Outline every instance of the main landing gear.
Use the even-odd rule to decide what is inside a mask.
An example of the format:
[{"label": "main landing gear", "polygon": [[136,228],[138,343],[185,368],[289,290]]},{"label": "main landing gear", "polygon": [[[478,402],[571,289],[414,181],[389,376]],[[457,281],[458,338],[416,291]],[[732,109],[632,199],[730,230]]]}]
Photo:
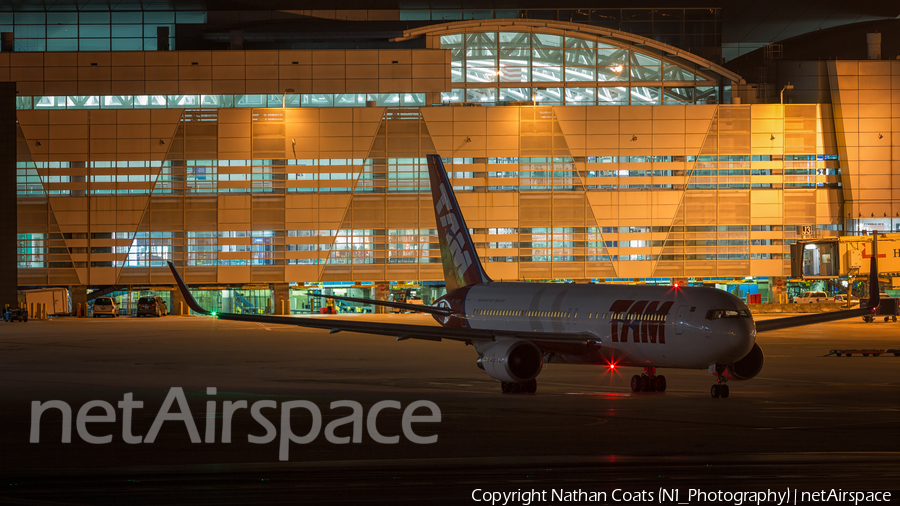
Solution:
[{"label": "main landing gear", "polygon": [[645,372],[641,376],[635,375],[631,378],[631,388],[633,392],[656,392],[654,391],[663,392],[666,390],[666,377],[661,375],[657,376],[655,367],[644,367]]},{"label": "main landing gear", "polygon": [[717,367],[716,375],[717,377],[717,383],[711,387],[711,396],[714,398],[727,398],[729,395],[729,388],[726,383],[727,381],[724,376],[724,368]]},{"label": "main landing gear", "polygon": [[516,383],[517,382],[501,382],[501,389],[503,394],[518,393],[536,393],[537,383],[535,378],[528,381]]}]

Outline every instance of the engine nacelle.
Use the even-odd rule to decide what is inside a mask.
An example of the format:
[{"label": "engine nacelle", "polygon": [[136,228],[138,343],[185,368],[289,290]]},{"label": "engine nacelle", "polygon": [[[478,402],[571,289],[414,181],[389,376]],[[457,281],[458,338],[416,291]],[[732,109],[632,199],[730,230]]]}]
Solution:
[{"label": "engine nacelle", "polygon": [[764,363],[764,355],[758,344],[754,344],[750,352],[744,357],[738,361],[727,366],[724,375],[728,380],[748,380],[758,375],[762,370]]},{"label": "engine nacelle", "polygon": [[477,363],[489,376],[500,381],[518,383],[528,381],[535,378],[541,371],[543,364],[543,356],[539,348],[528,340],[510,339],[498,342],[486,350],[482,356],[478,358]]}]

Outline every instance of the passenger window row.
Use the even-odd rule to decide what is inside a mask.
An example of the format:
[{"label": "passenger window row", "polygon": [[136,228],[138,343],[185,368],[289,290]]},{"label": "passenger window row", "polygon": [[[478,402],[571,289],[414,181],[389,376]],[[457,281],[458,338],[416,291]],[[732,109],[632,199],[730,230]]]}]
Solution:
[{"label": "passenger window row", "polygon": [[538,311],[516,310],[504,310],[482,309],[475,310],[475,315],[482,316],[508,316],[531,317],[569,318],[572,317],[577,317],[577,312],[557,311]]},{"label": "passenger window row", "polygon": [[663,322],[667,321],[668,314],[651,314],[629,313],[590,313],[589,318],[626,320],[634,320],[656,322]]},{"label": "passenger window row", "polygon": [[[577,317],[577,312],[557,311],[540,311],[518,310],[484,309],[475,309],[475,316],[498,316],[531,317],[568,318],[573,317]],[[666,322],[668,315],[664,314],[615,313],[588,313],[588,319],[610,319],[635,320],[653,322]]]}]

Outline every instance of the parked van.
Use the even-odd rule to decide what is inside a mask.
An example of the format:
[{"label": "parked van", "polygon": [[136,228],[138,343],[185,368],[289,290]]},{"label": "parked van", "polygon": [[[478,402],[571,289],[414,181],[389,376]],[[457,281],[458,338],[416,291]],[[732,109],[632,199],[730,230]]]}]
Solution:
[{"label": "parked van", "polygon": [[824,291],[804,291],[792,301],[795,303],[806,304],[828,302],[833,302],[833,299],[827,295]]}]

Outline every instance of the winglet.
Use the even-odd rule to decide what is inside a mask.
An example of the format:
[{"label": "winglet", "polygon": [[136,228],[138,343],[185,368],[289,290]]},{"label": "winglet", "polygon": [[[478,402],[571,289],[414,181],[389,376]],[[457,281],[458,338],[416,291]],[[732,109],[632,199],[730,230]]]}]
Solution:
[{"label": "winglet", "polygon": [[448,293],[461,287],[490,282],[483,268],[479,258],[440,156],[436,154],[427,155],[431,188],[446,286]]},{"label": "winglet", "polygon": [[869,298],[866,307],[870,309],[874,312],[877,308],[880,302],[880,295],[879,276],[877,259],[878,257],[878,233],[876,230],[873,234],[873,243],[870,261],[869,290]]},{"label": "winglet", "polygon": [[213,313],[201,307],[196,301],[190,293],[186,285],[182,279],[171,261],[166,261],[185,300],[190,308],[197,313],[204,315],[211,315]]}]

